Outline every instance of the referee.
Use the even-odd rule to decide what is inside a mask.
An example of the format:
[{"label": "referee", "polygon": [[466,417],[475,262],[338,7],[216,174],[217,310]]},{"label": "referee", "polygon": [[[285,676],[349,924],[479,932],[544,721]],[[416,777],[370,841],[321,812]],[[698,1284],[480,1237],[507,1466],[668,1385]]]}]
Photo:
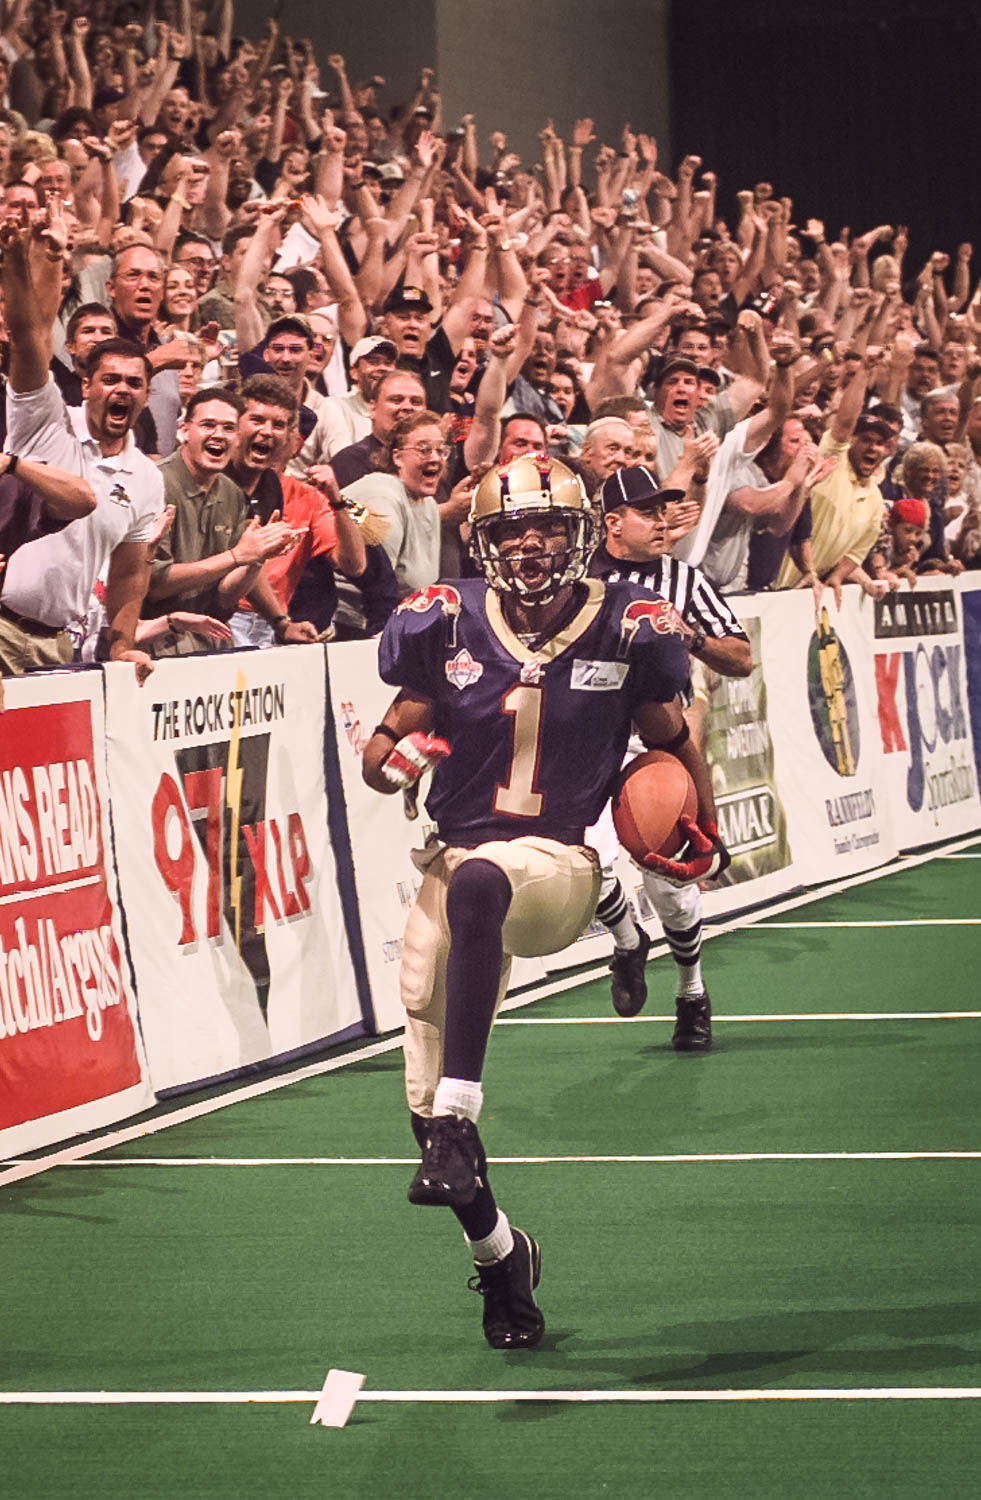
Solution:
[{"label": "referee", "polygon": [[[604,483],[598,493],[605,534],[590,560],[589,575],[611,580],[624,580],[646,587],[655,595],[671,602],[691,631],[693,695],[700,709],[705,701],[704,667],[726,676],[748,677],[753,669],[750,642],[734,613],[697,568],[667,555],[669,540],[667,513],[670,502],[684,498],[682,491],[660,489],[655,473],[643,467],[617,469]],[[678,888],[647,870],[643,875],[646,893],[661,920],[667,942],[679,971],[673,1048],[680,1052],[705,1052],[711,1045],[711,1005],[701,972],[701,902],[697,884]],[[586,838],[599,849],[603,863],[603,883],[596,915],[613,933],[615,948],[611,963],[613,1004],[619,1015],[636,1015],[646,1002],[645,963],[652,942],[636,920],[613,869],[612,819],[607,815]]]}]

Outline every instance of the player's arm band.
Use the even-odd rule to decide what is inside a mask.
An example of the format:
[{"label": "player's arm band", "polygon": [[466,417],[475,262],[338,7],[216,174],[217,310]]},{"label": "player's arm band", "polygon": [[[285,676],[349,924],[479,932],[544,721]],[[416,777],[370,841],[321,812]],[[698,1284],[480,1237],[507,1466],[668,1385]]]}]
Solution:
[{"label": "player's arm band", "polygon": [[672,740],[665,744],[655,747],[666,752],[674,754],[687,742],[690,737],[690,731],[687,723],[683,723],[682,729],[678,733]]},{"label": "player's arm band", "polygon": [[402,737],[391,728],[383,723],[379,723],[374,728],[372,732],[373,736],[379,734],[390,739],[393,745],[398,743]]}]

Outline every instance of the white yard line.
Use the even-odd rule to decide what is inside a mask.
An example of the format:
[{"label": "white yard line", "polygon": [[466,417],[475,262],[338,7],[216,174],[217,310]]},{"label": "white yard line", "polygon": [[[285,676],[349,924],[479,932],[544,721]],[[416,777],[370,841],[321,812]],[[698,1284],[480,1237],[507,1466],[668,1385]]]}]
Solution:
[{"label": "white yard line", "polygon": [[[971,1150],[778,1152],[641,1154],[543,1155],[488,1158],[489,1164],[497,1166],[578,1164],[697,1164],[708,1163],[896,1161],[937,1160],[981,1160],[981,1149]],[[232,1168],[281,1167],[410,1167],[418,1164],[418,1157],[150,1157],[139,1156],[101,1159],[80,1159],[63,1165],[79,1168],[136,1168],[147,1167],[180,1168],[205,1167]]]},{"label": "white yard line", "polygon": [[743,930],[749,931],[782,929],[787,930],[826,928],[830,929],[855,928],[909,928],[963,926],[981,925],[981,918],[954,918],[949,917],[933,919],[876,920],[848,920],[806,921],[794,923],[764,921]]},{"label": "white yard line", "polygon": [[[712,1015],[713,1024],[768,1023],[866,1021],[888,1021],[976,1019],[981,1018],[981,1010],[957,1011],[849,1012],[809,1013],[777,1013],[738,1015]],[[642,1015],[626,1018],[612,1014],[594,1017],[510,1017],[498,1019],[494,1026],[564,1026],[597,1025],[674,1024],[675,1016]]]},{"label": "white yard line", "polygon": [[[975,1400],[981,1398],[981,1388],[909,1387],[865,1388],[778,1388],[690,1390],[361,1390],[356,1403],[448,1403],[471,1404],[523,1402],[592,1404],[609,1403],[640,1404],[700,1402],[716,1403],[759,1402],[926,1400],[930,1401]],[[322,1392],[297,1390],[189,1391],[44,1391],[0,1392],[0,1405],[68,1405],[202,1405],[315,1403]]]}]

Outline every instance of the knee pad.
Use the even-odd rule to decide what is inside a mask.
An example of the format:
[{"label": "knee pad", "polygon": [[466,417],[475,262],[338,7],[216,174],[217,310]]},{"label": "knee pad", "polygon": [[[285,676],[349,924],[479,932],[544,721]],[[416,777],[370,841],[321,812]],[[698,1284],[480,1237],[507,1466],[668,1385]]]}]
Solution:
[{"label": "knee pad", "polygon": [[496,864],[478,857],[463,862],[450,878],[446,900],[447,918],[451,933],[460,925],[502,926],[512,899],[512,889],[507,874]]}]

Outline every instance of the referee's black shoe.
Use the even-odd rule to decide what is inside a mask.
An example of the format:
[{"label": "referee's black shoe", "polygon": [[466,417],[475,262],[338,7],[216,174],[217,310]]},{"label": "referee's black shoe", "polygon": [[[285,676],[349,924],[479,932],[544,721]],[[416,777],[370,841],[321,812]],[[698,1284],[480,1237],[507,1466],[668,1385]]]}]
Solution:
[{"label": "referee's black shoe", "polygon": [[495,1349],[531,1348],[539,1344],[545,1329],[545,1320],[533,1297],[533,1292],[540,1280],[541,1256],[537,1242],[520,1229],[513,1228],[514,1249],[502,1260],[487,1264],[475,1264],[476,1275],[467,1284],[483,1296],[483,1331],[487,1342]]},{"label": "referee's black shoe", "polygon": [[678,1052],[704,1052],[709,1050],[712,1044],[711,1007],[708,992],[695,996],[678,996],[676,1000],[676,1023],[672,1037],[672,1048]]},{"label": "referee's black shoe", "polygon": [[410,1202],[419,1205],[462,1207],[469,1205],[476,1196],[481,1145],[476,1127],[470,1120],[451,1115],[435,1117],[427,1121],[425,1138],[422,1143],[422,1161],[409,1187],[408,1196]]},{"label": "referee's black shoe", "polygon": [[614,1009],[620,1016],[629,1017],[636,1015],[643,1009],[647,998],[645,967],[652,940],[643,929],[639,928],[639,945],[632,949],[614,948],[614,953],[609,965],[611,973],[611,993]]}]

